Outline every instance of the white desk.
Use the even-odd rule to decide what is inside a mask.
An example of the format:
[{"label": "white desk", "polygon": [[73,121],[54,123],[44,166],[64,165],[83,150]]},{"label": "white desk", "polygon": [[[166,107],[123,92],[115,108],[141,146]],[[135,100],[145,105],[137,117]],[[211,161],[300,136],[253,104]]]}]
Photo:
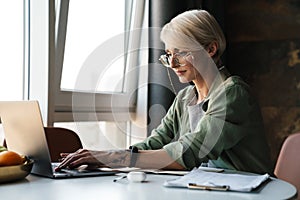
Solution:
[{"label": "white desk", "polygon": [[60,179],[57,180],[30,175],[25,179],[17,182],[11,183],[0,184],[0,198],[4,200],[57,200],[96,200],[100,199],[123,200],[192,200],[206,199],[213,200],[215,199],[220,200],[240,200],[244,199],[251,200],[266,200],[289,199],[296,195],[296,188],[292,185],[278,179],[273,179],[258,191],[249,193],[245,193],[225,191],[214,191],[194,190],[178,188],[167,188],[163,186],[165,180],[176,178],[176,176],[156,175],[151,175],[147,174],[147,182],[141,183],[130,183],[125,179],[118,182],[113,182],[113,179],[117,176],[109,176],[82,178]]}]

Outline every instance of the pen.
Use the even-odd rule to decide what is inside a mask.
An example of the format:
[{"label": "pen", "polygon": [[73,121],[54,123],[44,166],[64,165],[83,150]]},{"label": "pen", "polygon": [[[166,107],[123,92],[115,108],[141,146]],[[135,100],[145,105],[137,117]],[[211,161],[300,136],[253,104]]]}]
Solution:
[{"label": "pen", "polygon": [[189,183],[188,186],[189,189],[195,189],[210,190],[214,190],[223,191],[227,191],[229,188],[230,187],[226,185],[222,186],[212,186],[200,185],[193,183]]},{"label": "pen", "polygon": [[112,182],[116,182],[122,179],[127,178],[127,175],[123,175],[123,176],[118,177],[112,180],[114,181]]}]

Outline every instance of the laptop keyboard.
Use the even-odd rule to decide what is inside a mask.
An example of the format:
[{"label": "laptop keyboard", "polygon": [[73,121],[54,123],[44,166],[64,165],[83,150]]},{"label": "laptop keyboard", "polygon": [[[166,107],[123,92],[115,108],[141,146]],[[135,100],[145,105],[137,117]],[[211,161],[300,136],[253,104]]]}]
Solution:
[{"label": "laptop keyboard", "polygon": [[76,174],[84,172],[82,171],[84,170],[70,169],[62,169],[59,171],[55,171],[55,169],[58,165],[59,167],[59,163],[52,163],[52,168],[53,172],[58,173],[62,173],[73,174],[71,175]]},{"label": "laptop keyboard", "polygon": [[98,169],[88,170],[84,168],[74,169],[62,169],[58,172],[55,171],[55,168],[60,164],[58,163],[52,163],[53,175],[58,178],[69,177],[75,177],[90,176],[107,175],[113,175],[117,173],[118,172],[112,171],[102,171]]},{"label": "laptop keyboard", "polygon": [[58,163],[52,163],[52,168],[53,172],[58,173],[65,173],[73,175],[85,173],[99,172],[101,171],[96,169],[92,170],[87,170],[83,168],[81,169],[69,169],[63,168],[65,169],[59,169],[61,170],[57,172],[56,170],[55,172],[55,168],[60,164]]}]

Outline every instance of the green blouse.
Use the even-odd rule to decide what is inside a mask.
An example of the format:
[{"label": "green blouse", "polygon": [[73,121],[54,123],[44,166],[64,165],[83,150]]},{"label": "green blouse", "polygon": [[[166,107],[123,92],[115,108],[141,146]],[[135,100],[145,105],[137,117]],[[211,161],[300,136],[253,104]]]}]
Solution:
[{"label": "green blouse", "polygon": [[201,106],[204,113],[192,131],[190,123],[188,108],[191,102],[195,97],[195,86],[188,86],[179,92],[173,103],[157,128],[153,130],[151,135],[142,142],[133,145],[143,150],[165,149],[172,158],[187,169],[191,169],[209,161],[216,167],[258,173],[272,173],[268,145],[265,136],[263,122],[260,110],[258,104],[250,94],[248,85],[235,75],[225,79],[220,78],[216,79],[210,88],[208,95]]}]

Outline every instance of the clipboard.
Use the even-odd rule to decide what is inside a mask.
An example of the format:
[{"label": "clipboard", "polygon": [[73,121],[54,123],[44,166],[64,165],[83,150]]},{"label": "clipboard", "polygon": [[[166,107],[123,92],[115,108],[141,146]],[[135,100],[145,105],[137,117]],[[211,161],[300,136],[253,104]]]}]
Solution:
[{"label": "clipboard", "polygon": [[194,169],[189,173],[176,179],[170,180],[165,181],[164,186],[167,187],[177,187],[193,189],[206,190],[232,191],[245,192],[250,192],[259,187],[264,182],[269,179],[270,175],[268,174],[261,175],[257,174],[250,174],[252,173],[246,174],[241,172],[235,171],[225,171],[224,173],[208,172],[198,169]]}]

